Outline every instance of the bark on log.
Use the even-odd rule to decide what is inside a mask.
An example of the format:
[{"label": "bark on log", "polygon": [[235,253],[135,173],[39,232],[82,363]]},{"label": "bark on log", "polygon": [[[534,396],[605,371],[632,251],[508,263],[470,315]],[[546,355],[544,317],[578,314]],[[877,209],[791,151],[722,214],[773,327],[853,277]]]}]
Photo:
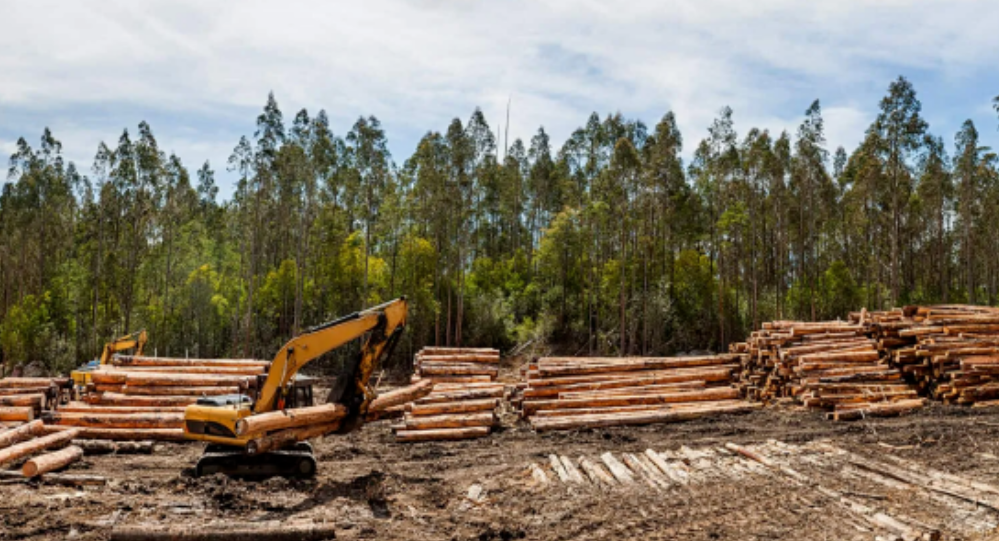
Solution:
[{"label": "bark on log", "polygon": [[421,365],[419,368],[420,374],[424,376],[468,376],[483,375],[495,378],[498,374],[498,368],[489,365],[465,366],[451,365],[445,366],[437,365],[425,366]]},{"label": "bark on log", "polygon": [[47,388],[53,385],[60,386],[64,386],[64,382],[65,378],[46,378],[24,377],[7,377],[0,380],[0,388]]},{"label": "bark on log", "polygon": [[433,356],[440,355],[464,355],[462,354],[475,355],[479,354],[484,355],[499,355],[499,351],[492,348],[463,348],[457,347],[453,348],[449,347],[432,347],[428,346],[420,350],[419,355]]},{"label": "bark on log", "polygon": [[464,354],[442,355],[418,355],[416,361],[422,366],[427,363],[487,363],[498,364],[500,359],[498,351],[495,355],[483,354]]},{"label": "bark on log", "polygon": [[625,412],[637,412],[657,410],[666,411],[675,411],[685,409],[692,409],[703,408],[707,403],[714,407],[725,407],[741,405],[747,403],[742,400],[721,400],[708,403],[700,402],[665,404],[654,404],[627,406],[592,408],[568,409],[540,410],[534,413],[530,418],[554,417],[596,415]]},{"label": "bark on log", "polygon": [[111,530],[110,541],[242,541],[246,540],[263,541],[324,541],[336,538],[336,532],[333,524],[318,524],[296,525],[284,522],[273,525],[265,526],[250,524],[235,524],[229,522],[222,525],[175,526],[164,528],[157,526],[118,526]]},{"label": "bark on log", "polygon": [[468,384],[490,382],[494,379],[490,376],[426,376],[422,377],[414,374],[411,378],[410,382],[415,383],[426,380],[431,381],[436,384],[450,383],[463,384]]},{"label": "bark on log", "polygon": [[912,400],[904,400],[896,402],[877,404],[871,404],[870,407],[859,409],[852,409],[845,411],[837,411],[831,414],[833,419],[837,421],[853,420],[860,419],[867,417],[879,417],[900,415],[912,412],[922,408],[925,404],[925,399],[916,399]]},{"label": "bark on log", "polygon": [[236,421],[235,430],[237,436],[251,435],[312,425],[329,424],[340,421],[349,413],[347,408],[341,404],[325,404],[318,406],[282,410],[252,415]]},{"label": "bark on log", "polygon": [[79,431],[75,429],[62,431],[19,443],[0,450],[0,465],[26,457],[47,449],[55,448],[67,444],[79,435]]},{"label": "bark on log", "polygon": [[0,396],[0,407],[29,407],[38,410],[44,407],[46,400],[45,394],[36,393],[34,394],[14,395]]},{"label": "bark on log", "polygon": [[247,454],[258,454],[280,449],[292,444],[325,435],[338,429],[340,425],[340,420],[334,422],[318,424],[281,430],[250,440],[247,444]]},{"label": "bark on log", "polygon": [[0,407],[0,421],[9,422],[17,422],[15,421],[28,422],[34,420],[34,409],[30,407]]},{"label": "bark on log", "polygon": [[245,359],[196,359],[138,356],[115,355],[112,359],[112,364],[116,366],[192,366],[215,367],[245,367],[249,366],[262,367],[266,370],[271,365],[269,361]]},{"label": "bark on log", "polygon": [[50,433],[58,433],[70,429],[78,431],[78,439],[125,441],[187,441],[183,429],[163,429],[153,428],[149,429],[133,428],[105,428],[83,427],[71,427],[56,425],[47,425],[44,430]]},{"label": "bark on log", "polygon": [[745,413],[763,407],[758,403],[745,403],[732,406],[706,406],[702,408],[682,408],[663,410],[655,410],[598,415],[532,418],[531,423],[536,431],[607,427],[676,422],[691,420],[707,416],[730,413]]},{"label": "bark on log", "polygon": [[559,393],[558,398],[563,400],[568,399],[580,399],[600,397],[641,395],[700,390],[707,389],[705,381],[691,381],[686,382],[658,385],[639,386],[613,389],[603,389],[583,391],[567,392]]},{"label": "bark on log", "polygon": [[423,404],[446,402],[450,402],[462,400],[468,400],[492,398],[502,398],[504,393],[504,389],[501,387],[489,389],[472,389],[465,391],[432,392],[431,394],[417,400],[416,403]]},{"label": "bark on log", "polygon": [[495,414],[492,412],[483,412],[480,413],[444,415],[430,416],[410,417],[404,420],[406,428],[406,430],[422,430],[446,428],[455,428],[485,426],[493,426],[496,422]]},{"label": "bark on log", "polygon": [[711,367],[697,367],[689,369],[672,369],[635,372],[622,371],[588,375],[541,378],[539,373],[528,373],[528,383],[533,389],[548,386],[564,386],[589,383],[608,382],[615,380],[629,380],[639,378],[654,378],[656,383],[664,383],[700,380],[711,382],[718,381],[729,381],[732,377],[732,373],[739,368],[739,364],[728,364]]},{"label": "bark on log", "polygon": [[181,406],[108,406],[77,404],[72,404],[59,407],[57,411],[61,413],[98,413],[113,414],[136,413],[148,413],[152,412],[167,413],[183,413],[187,407]]},{"label": "bark on log", "polygon": [[402,430],[396,432],[396,441],[401,443],[431,441],[447,441],[480,438],[488,435],[491,429],[488,427],[469,427],[467,428],[435,429],[433,430]]},{"label": "bark on log", "polygon": [[71,445],[58,451],[41,455],[27,461],[22,468],[22,474],[27,477],[33,477],[61,469],[79,460],[83,457],[84,453],[83,449],[77,446]]},{"label": "bark on log", "polygon": [[132,373],[147,372],[170,373],[197,374],[224,375],[243,375],[252,376],[265,374],[267,370],[265,366],[185,366],[125,366],[103,365],[96,371],[115,373]]},{"label": "bark on log", "polygon": [[434,390],[434,383],[429,380],[424,380],[409,386],[379,394],[369,405],[368,409],[369,413],[384,410],[394,406],[402,405],[428,395]]},{"label": "bark on log", "polygon": [[126,413],[122,414],[94,413],[66,413],[57,411],[43,413],[43,419],[50,424],[94,428],[147,429],[157,428],[162,429],[170,429],[183,428],[184,418],[184,413]]},{"label": "bark on log", "polygon": [[59,389],[54,385],[47,385],[49,386],[37,387],[20,387],[0,388],[0,396],[20,395],[31,394],[37,394],[54,395]]},{"label": "bark on log", "polygon": [[239,387],[213,386],[183,387],[139,386],[129,384],[121,387],[120,392],[126,395],[153,396],[216,396],[230,394],[239,394],[241,390]]},{"label": "bark on log", "polygon": [[101,486],[107,484],[107,479],[101,476],[89,475],[65,474],[47,474],[39,478],[27,478],[19,471],[0,470],[0,479],[11,480],[20,480],[24,482],[41,482],[45,484],[54,484],[66,486]]},{"label": "bark on log", "polygon": [[545,363],[546,359],[538,360],[538,371],[541,376],[578,375],[595,374],[613,372],[625,372],[649,370],[657,370],[714,366],[738,362],[738,355],[721,355],[717,356],[668,358],[582,358],[571,364],[559,365],[552,363]]},{"label": "bark on log", "polygon": [[7,448],[22,441],[27,440],[43,433],[44,425],[42,420],[36,420],[29,423],[4,431],[0,432],[0,450]]},{"label": "bark on log", "polygon": [[818,353],[803,355],[797,358],[803,363],[808,363],[831,362],[844,363],[848,362],[852,363],[873,362],[877,362],[880,358],[879,353],[872,348],[867,351],[828,353]]},{"label": "bark on log", "polygon": [[734,388],[713,388],[699,391],[666,393],[655,395],[635,395],[566,400],[549,400],[524,403],[524,413],[528,415],[540,410],[553,409],[567,409],[624,406],[650,404],[668,404],[686,402],[714,401],[740,398],[740,392]]},{"label": "bark on log", "polygon": [[257,378],[251,376],[231,375],[187,374],[152,372],[108,372],[100,371],[92,373],[91,378],[95,384],[125,384],[131,386],[165,386],[180,387],[213,386],[238,387],[254,386]]},{"label": "bark on log", "polygon": [[127,395],[116,393],[104,393],[95,399],[98,405],[113,406],[152,407],[170,406],[174,407],[191,405],[197,402],[198,397],[188,396],[143,396]]},{"label": "bark on log", "polygon": [[448,402],[425,404],[411,404],[407,405],[407,412],[414,416],[425,416],[449,414],[469,413],[494,410],[499,404],[499,399],[484,399],[480,400],[475,400]]}]

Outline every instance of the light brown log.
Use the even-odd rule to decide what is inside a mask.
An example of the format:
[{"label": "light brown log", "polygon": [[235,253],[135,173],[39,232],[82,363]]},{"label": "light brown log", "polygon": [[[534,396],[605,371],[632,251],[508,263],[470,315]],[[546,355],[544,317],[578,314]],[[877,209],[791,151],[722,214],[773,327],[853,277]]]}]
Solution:
[{"label": "light brown log", "polygon": [[116,393],[104,393],[96,399],[96,403],[100,405],[111,406],[137,406],[148,407],[171,406],[185,406],[197,403],[198,397],[188,396],[143,396],[127,395]]},{"label": "light brown log", "polygon": [[0,388],[47,388],[53,385],[58,387],[65,386],[65,382],[66,378],[46,378],[24,377],[7,377],[0,380]]},{"label": "light brown log", "polygon": [[585,456],[580,456],[578,460],[578,464],[589,477],[594,484],[612,487],[618,483],[615,479],[602,465],[595,463]]},{"label": "light brown log", "polygon": [[243,436],[312,425],[329,424],[342,420],[350,412],[343,404],[324,404],[324,405],[275,411],[259,414],[255,414],[237,421],[235,427],[236,435]]},{"label": "light brown log", "polygon": [[421,377],[415,374],[411,379],[411,383],[415,383],[424,380],[429,380],[436,384],[451,383],[457,383],[464,384],[490,382],[494,380],[495,378],[486,375],[478,376],[427,376]]},{"label": "light brown log", "polygon": [[460,354],[438,355],[418,355],[416,359],[422,366],[427,363],[443,362],[444,363],[486,363],[497,364],[501,358],[497,351],[495,354]]},{"label": "light brown log", "polygon": [[569,392],[560,393],[558,399],[579,399],[612,396],[620,396],[654,394],[661,394],[669,392],[688,391],[707,388],[705,382],[700,381],[685,382],[657,385],[652,385],[610,389],[602,389],[585,391]]},{"label": "light brown log", "polygon": [[494,410],[499,404],[499,399],[492,399],[470,400],[465,401],[447,402],[424,404],[411,404],[407,405],[407,412],[414,416],[423,416],[447,414],[469,413]]},{"label": "light brown log", "polygon": [[614,413],[651,411],[651,410],[674,411],[684,409],[695,409],[702,408],[706,404],[721,407],[735,406],[745,404],[741,399],[713,401],[709,403],[701,402],[666,404],[654,404],[592,408],[562,409],[542,410],[534,412],[530,418],[549,417],[560,417],[576,415],[582,416],[591,415],[598,415]]},{"label": "light brown log", "polygon": [[15,395],[0,396],[0,407],[30,407],[37,410],[43,408],[46,402],[46,397],[44,394],[37,393],[33,394]]},{"label": "light brown log", "polygon": [[493,412],[481,412],[479,413],[459,414],[428,416],[409,417],[405,419],[406,430],[422,430],[446,428],[455,428],[485,426],[492,426],[497,422]]},{"label": "light brown log", "polygon": [[487,355],[499,355],[499,350],[491,348],[472,348],[427,346],[420,350],[419,355],[424,356],[449,355],[460,355],[465,354],[474,355],[478,354]]},{"label": "light brown log", "polygon": [[548,386],[565,386],[590,383],[607,382],[624,379],[629,380],[639,378],[654,378],[654,383],[665,383],[697,380],[701,380],[710,382],[731,380],[733,372],[739,368],[739,364],[728,364],[712,367],[698,367],[687,369],[672,369],[632,372],[614,372],[588,375],[541,378],[539,374],[530,373],[528,383],[530,387],[536,389]]},{"label": "light brown log", "polygon": [[120,387],[120,393],[127,395],[156,396],[215,396],[240,393],[240,387],[212,386],[184,387],[144,386],[137,386],[129,384]]},{"label": "light brown log", "polygon": [[733,363],[738,361],[738,355],[718,355],[720,356],[661,358],[601,358],[579,359],[572,364],[558,365],[551,363],[546,364],[544,359],[538,360],[538,372],[542,376],[581,375],[614,372],[624,372],[713,366]]},{"label": "light brown log", "polygon": [[840,363],[847,362],[877,362],[880,358],[879,353],[873,347],[866,351],[854,351],[826,353],[814,353],[801,356],[797,358],[803,363],[836,362]]},{"label": "light brown log", "polygon": [[450,402],[462,400],[470,400],[490,398],[502,398],[504,394],[504,389],[501,387],[497,388],[473,389],[465,391],[458,391],[434,392],[417,400],[416,403],[423,404],[445,402]]},{"label": "light brown log", "polygon": [[60,433],[69,430],[76,430],[79,439],[107,440],[120,441],[186,441],[183,429],[174,429],[152,428],[148,429],[136,428],[107,428],[85,427],[72,427],[57,425],[46,425],[44,430],[51,434]]},{"label": "light brown log", "polygon": [[23,475],[27,477],[33,477],[61,469],[81,459],[84,454],[84,450],[77,446],[71,445],[60,450],[35,457],[27,461],[22,468]]},{"label": "light brown log", "polygon": [[340,419],[333,422],[296,427],[277,431],[253,439],[248,442],[246,449],[248,454],[258,454],[280,449],[295,443],[322,436],[337,430],[340,426]]},{"label": "light brown log", "polygon": [[147,413],[151,412],[168,413],[183,413],[187,407],[183,406],[107,406],[80,404],[71,404],[60,406],[57,411],[61,413],[111,413],[115,414],[132,413]]},{"label": "light brown log", "polygon": [[733,406],[715,406],[707,405],[702,408],[683,408],[643,411],[597,415],[557,417],[537,417],[531,419],[531,423],[536,431],[575,429],[677,422],[695,419],[707,416],[730,413],[745,413],[762,407],[761,403],[746,403]]},{"label": "light brown log", "polygon": [[156,428],[170,429],[177,428],[183,428],[184,413],[118,413],[114,414],[104,413],[69,413],[57,411],[55,412],[46,412],[43,417],[47,423],[58,425],[97,428],[145,429]]},{"label": "light brown log", "polygon": [[266,370],[271,365],[269,361],[242,359],[200,359],[178,358],[135,356],[115,355],[112,359],[112,364],[118,366],[193,366],[216,367],[245,367],[249,366],[262,367]]},{"label": "light brown log", "polygon": [[8,422],[17,421],[28,422],[34,420],[34,409],[30,407],[0,407],[0,421]]},{"label": "light brown log", "polygon": [[900,415],[912,412],[922,408],[925,403],[925,399],[915,399],[888,403],[871,404],[870,407],[859,409],[852,409],[844,411],[837,411],[832,414],[832,418],[837,421],[853,420],[860,419],[867,417],[879,417]]},{"label": "light brown log", "polygon": [[188,374],[150,372],[102,372],[91,373],[92,381],[96,384],[125,384],[131,386],[172,386],[177,387],[216,386],[237,387],[242,386],[255,385],[256,377],[236,375]]},{"label": "light brown log", "polygon": [[491,429],[488,427],[469,427],[467,428],[458,428],[423,430],[401,430],[396,432],[396,441],[402,443],[429,441],[447,441],[479,438],[489,435]]},{"label": "light brown log", "polygon": [[620,484],[628,486],[634,484],[634,474],[611,453],[606,451],[600,458],[608,468],[613,476]]},{"label": "light brown log", "polygon": [[110,541],[243,541],[247,540],[260,541],[325,541],[337,538],[336,530],[341,527],[338,523],[335,528],[333,523],[323,524],[318,523],[294,524],[286,521],[270,525],[262,525],[258,523],[241,523],[229,521],[221,525],[174,525],[165,527],[159,526],[116,526],[110,532]]},{"label": "light brown log", "polygon": [[368,408],[369,413],[387,409],[391,407],[405,404],[426,396],[432,392],[434,388],[434,383],[429,380],[424,380],[412,385],[379,394],[378,397],[371,401]]},{"label": "light brown log", "polygon": [[727,400],[741,397],[739,391],[734,388],[725,387],[685,392],[673,392],[654,395],[634,395],[565,400],[549,400],[524,403],[524,412],[529,415],[536,411],[550,409],[567,409],[638,405],[647,404],[668,404],[684,402],[693,402]]},{"label": "light brown log", "polygon": [[0,432],[0,450],[7,448],[13,445],[43,433],[44,423],[40,420],[35,420],[26,424]]},{"label": "light brown log", "polygon": [[107,479],[101,476],[91,475],[63,474],[47,474],[39,478],[26,478],[20,471],[0,470],[0,478],[8,481],[35,482],[41,482],[45,484],[52,484],[66,486],[102,486],[107,484]]},{"label": "light brown log", "polygon": [[0,396],[20,395],[31,394],[46,394],[44,395],[54,394],[59,389],[54,385],[48,385],[50,386],[38,387],[20,387],[0,388]]},{"label": "light brown log", "polygon": [[0,465],[27,457],[41,451],[66,445],[80,434],[76,428],[47,435],[12,445],[4,449],[0,449]]},{"label": "light brown log", "polygon": [[101,372],[122,373],[155,372],[162,373],[205,374],[224,375],[245,375],[252,376],[266,374],[266,366],[174,366],[125,366],[103,365],[96,370]]},{"label": "light brown log", "polygon": [[438,365],[426,366],[421,365],[419,369],[421,376],[465,376],[484,375],[494,377],[498,375],[498,369],[489,365],[469,366],[459,366],[455,365],[443,366]]},{"label": "light brown log", "polygon": [[538,484],[543,486],[549,483],[548,475],[535,463],[531,463],[529,466],[529,470],[534,481]]}]

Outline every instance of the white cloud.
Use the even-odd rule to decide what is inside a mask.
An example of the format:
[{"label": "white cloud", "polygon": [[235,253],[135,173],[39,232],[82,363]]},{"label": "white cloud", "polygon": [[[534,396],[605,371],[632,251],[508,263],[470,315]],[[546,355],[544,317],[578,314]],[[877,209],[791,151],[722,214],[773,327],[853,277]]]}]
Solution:
[{"label": "white cloud", "polygon": [[[549,0],[490,2],[446,2],[434,0],[382,0],[357,3],[307,1],[278,3],[257,0],[235,3],[173,2],[15,2],[5,6],[6,29],[0,36],[0,108],[59,113],[51,123],[70,151],[91,156],[100,137],[115,139],[123,126],[133,126],[145,116],[124,119],[106,133],[74,123],[74,111],[82,107],[128,108],[140,116],[152,111],[185,119],[183,128],[164,120],[153,124],[164,146],[179,151],[192,167],[209,157],[220,170],[239,133],[251,133],[254,117],[268,91],[274,90],[289,119],[298,108],[327,109],[340,134],[360,115],[375,114],[384,122],[399,162],[407,156],[419,135],[430,129],[443,130],[452,116],[466,117],[480,105],[494,126],[502,122],[508,96],[513,96],[511,137],[529,138],[542,124],[559,143],[594,110],[603,113],[619,111],[653,124],[669,109],[676,113],[691,150],[721,106],[732,105],[741,134],[751,126],[793,131],[808,103],[821,97],[826,114],[830,147],[856,145],[890,79],[900,73],[916,73],[918,87],[958,77],[978,85],[995,64],[999,41],[999,12],[991,1],[951,0],[801,2],[792,0],[701,0],[697,2],[638,0],[627,2]],[[42,126],[5,126],[0,118],[0,127],[38,133]],[[977,114],[978,104],[967,104],[963,115]]]}]

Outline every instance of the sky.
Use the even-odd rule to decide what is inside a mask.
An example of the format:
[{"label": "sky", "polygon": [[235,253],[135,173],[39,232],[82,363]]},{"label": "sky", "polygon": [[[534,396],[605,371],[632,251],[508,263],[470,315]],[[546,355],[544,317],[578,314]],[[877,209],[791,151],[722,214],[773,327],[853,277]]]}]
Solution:
[{"label": "sky", "polygon": [[613,1],[607,0],[366,0],[362,2],[294,1],[30,1],[0,0],[3,27],[0,43],[0,156],[9,157],[19,136],[35,145],[46,126],[63,142],[65,155],[87,173],[100,141],[113,145],[126,127],[134,134],[140,121],[149,121],[162,149],[178,154],[192,171],[208,160],[216,171],[223,197],[231,194],[234,175],[225,171],[226,160],[241,135],[252,135],[256,116],[273,90],[288,123],[302,107],[313,114],[325,108],[335,133],[344,135],[359,116],[375,115],[382,121],[395,162],[402,164],[428,130],[444,131],[453,117],[466,121],[478,106],[494,129],[505,130],[506,106],[511,103],[509,137],[528,140],[542,125],[558,146],[595,111],[640,119],[651,127],[669,110],[676,114],[689,156],[723,106],[733,107],[737,132],[744,135],[751,127],[794,133],[813,99],[821,100],[829,149],[857,147],[891,81],[902,75],[914,83],[932,134],[942,136],[952,153],[954,135],[967,118],[976,122],[983,144],[999,149],[999,119],[990,102],[999,90],[999,5],[993,0],[842,0],[819,2],[784,0]]}]

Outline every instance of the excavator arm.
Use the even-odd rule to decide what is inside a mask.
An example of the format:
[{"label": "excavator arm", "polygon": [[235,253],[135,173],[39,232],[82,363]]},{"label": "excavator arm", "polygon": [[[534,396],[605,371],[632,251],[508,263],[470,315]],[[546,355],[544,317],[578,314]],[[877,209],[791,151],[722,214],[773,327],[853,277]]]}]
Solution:
[{"label": "excavator arm", "polygon": [[141,356],[148,337],[145,329],[141,331],[124,336],[105,344],[100,360],[100,364],[107,364],[115,353],[135,348],[135,355]]}]

